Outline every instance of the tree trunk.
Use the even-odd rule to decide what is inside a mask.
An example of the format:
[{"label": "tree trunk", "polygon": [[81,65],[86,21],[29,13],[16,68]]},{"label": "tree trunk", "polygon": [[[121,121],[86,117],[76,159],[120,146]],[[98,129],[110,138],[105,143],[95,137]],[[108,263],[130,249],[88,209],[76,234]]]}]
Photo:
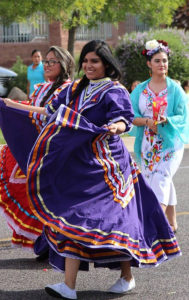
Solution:
[{"label": "tree trunk", "polygon": [[71,27],[68,32],[68,50],[73,57],[74,55],[74,47],[76,32],[77,27],[75,26],[76,27]]}]

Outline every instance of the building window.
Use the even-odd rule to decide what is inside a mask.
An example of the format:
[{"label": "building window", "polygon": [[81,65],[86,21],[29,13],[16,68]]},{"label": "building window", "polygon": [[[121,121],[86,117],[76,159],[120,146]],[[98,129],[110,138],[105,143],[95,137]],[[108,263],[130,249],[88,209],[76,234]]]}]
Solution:
[{"label": "building window", "polygon": [[149,30],[149,26],[145,23],[140,21],[139,16],[128,14],[126,16],[126,32],[129,33],[133,32],[133,31],[137,32],[141,31],[139,32],[147,31]]},{"label": "building window", "polygon": [[88,40],[97,39],[101,39],[105,40],[111,38],[112,36],[112,24],[108,23],[99,23],[97,26],[89,29],[87,26],[82,26],[77,29],[76,36],[76,40]]},{"label": "building window", "polygon": [[47,19],[45,15],[41,13],[39,13],[34,17],[36,18],[28,19],[26,22],[22,23],[17,23],[15,22],[8,26],[2,25],[0,25],[0,42],[3,43],[10,43],[29,42],[39,40],[39,41],[48,39],[48,24]]}]

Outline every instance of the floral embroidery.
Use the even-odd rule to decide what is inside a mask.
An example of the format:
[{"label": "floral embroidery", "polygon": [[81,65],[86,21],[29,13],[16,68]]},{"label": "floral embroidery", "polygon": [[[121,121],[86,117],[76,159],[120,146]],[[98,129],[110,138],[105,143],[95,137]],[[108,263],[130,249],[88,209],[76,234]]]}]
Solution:
[{"label": "floral embroidery", "polygon": [[[144,163],[145,168],[149,170],[150,172],[154,172],[155,171],[154,167],[160,160],[167,161],[173,157],[175,151],[173,150],[172,150],[168,152],[162,152],[162,148],[163,140],[160,134],[156,134],[150,129],[146,126],[145,125],[144,132],[144,137],[145,141],[143,145],[142,152],[142,156]],[[145,99],[145,103],[146,111],[147,114],[152,116],[152,105],[153,99],[157,96],[149,89],[148,85],[147,88],[143,90],[143,95]],[[163,97],[167,95],[167,89],[166,89],[159,93],[159,97]]]},{"label": "floral embroidery", "polygon": [[164,161],[167,161],[172,158],[175,152],[173,149],[172,151],[168,152],[163,158]]},{"label": "floral embroidery", "polygon": [[[142,156],[144,160],[145,166],[147,168],[151,171],[152,171],[155,164],[160,161],[161,157],[162,141],[161,139],[157,139],[155,143],[153,143],[155,134],[150,130],[146,131],[146,139],[150,145],[152,147],[149,147],[147,152],[145,153],[143,152]],[[148,135],[147,133],[148,131]]]},{"label": "floral embroidery", "polygon": [[153,95],[152,94],[150,91],[150,90],[145,89],[144,91],[143,89],[143,93],[147,99],[146,103],[147,107],[147,109],[152,110]]},{"label": "floral embroidery", "polygon": [[[152,93],[148,87],[147,88],[142,91],[144,92],[142,92],[146,99],[146,106],[148,110],[152,111],[152,108],[153,100],[155,96],[153,93],[153,91]],[[159,97],[165,97],[163,96],[167,95],[167,89],[163,90],[159,95]]]}]

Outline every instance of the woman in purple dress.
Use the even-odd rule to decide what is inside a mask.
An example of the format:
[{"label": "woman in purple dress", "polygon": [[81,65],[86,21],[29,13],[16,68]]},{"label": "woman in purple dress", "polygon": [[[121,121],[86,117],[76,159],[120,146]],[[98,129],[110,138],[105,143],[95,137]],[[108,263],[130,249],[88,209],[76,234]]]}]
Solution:
[{"label": "woman in purple dress", "polygon": [[74,82],[65,90],[43,111],[47,116],[48,123],[35,142],[28,161],[27,178],[28,195],[32,210],[39,219],[45,226],[45,236],[50,246],[49,260],[52,266],[61,271],[65,271],[65,282],[46,286],[45,291],[51,295],[73,299],[77,299],[75,287],[78,270],[88,270],[89,263],[93,262],[96,267],[107,267],[111,269],[121,269],[121,278],[107,291],[115,293],[125,293],[135,287],[135,281],[131,271],[131,267],[145,267],[156,266],[167,259],[172,258],[181,254],[177,241],[152,190],[145,182],[136,164],[131,157],[119,134],[129,131],[134,117],[128,92],[118,81],[120,77],[120,70],[107,44],[102,41],[91,41],[84,46],[81,53],[79,63],[85,74],[82,79]]}]

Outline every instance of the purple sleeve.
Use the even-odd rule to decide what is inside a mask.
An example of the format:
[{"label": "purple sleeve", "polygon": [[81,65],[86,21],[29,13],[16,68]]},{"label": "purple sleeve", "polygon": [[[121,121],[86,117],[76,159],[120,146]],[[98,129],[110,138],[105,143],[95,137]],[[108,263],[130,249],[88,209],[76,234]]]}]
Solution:
[{"label": "purple sleeve", "polygon": [[52,102],[47,106],[46,110],[48,115],[52,115],[60,106],[62,104],[66,104],[66,98],[68,87],[64,88],[59,94],[58,97],[54,98]]},{"label": "purple sleeve", "polygon": [[134,118],[134,114],[131,103],[130,99],[129,94],[126,89],[121,87],[116,87],[118,88],[113,88],[108,91],[105,96],[105,100],[107,105],[107,111],[106,116],[107,124],[115,123],[116,122],[121,121],[125,122],[126,126],[126,130],[124,131],[128,131],[131,129],[133,120]]}]

